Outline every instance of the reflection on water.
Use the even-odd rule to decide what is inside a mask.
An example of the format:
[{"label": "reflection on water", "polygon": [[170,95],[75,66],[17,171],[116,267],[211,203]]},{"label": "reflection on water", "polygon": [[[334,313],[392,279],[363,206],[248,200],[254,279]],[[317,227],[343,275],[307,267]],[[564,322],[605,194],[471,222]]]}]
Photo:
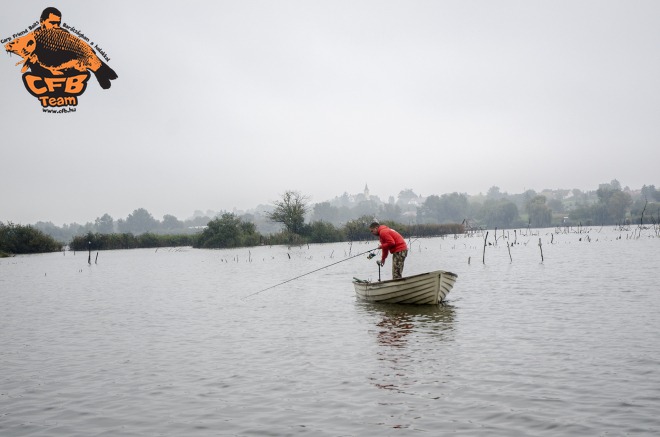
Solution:
[{"label": "reflection on water", "polygon": [[398,347],[404,347],[406,342],[406,336],[413,330],[414,325],[410,319],[406,314],[399,314],[401,315],[386,316],[376,325],[381,329],[378,333],[378,343],[385,346]]},{"label": "reflection on water", "polygon": [[367,311],[379,316],[380,320],[376,324],[377,340],[380,345],[394,347],[406,347],[407,337],[416,332],[426,335],[430,334],[437,340],[444,340],[447,332],[451,331],[455,311],[452,305],[448,304],[440,305],[405,305],[364,303]]},{"label": "reflection on water", "polygon": [[419,383],[419,378],[424,376],[428,370],[435,368],[435,363],[427,365],[424,369],[418,369],[415,363],[425,361],[443,349],[443,343],[454,341],[452,337],[455,308],[449,304],[428,306],[424,305],[406,305],[363,303],[363,310],[374,317],[375,327],[371,332],[377,340],[376,359],[380,364],[374,373],[368,377],[371,384],[380,389],[395,391],[404,394]]}]

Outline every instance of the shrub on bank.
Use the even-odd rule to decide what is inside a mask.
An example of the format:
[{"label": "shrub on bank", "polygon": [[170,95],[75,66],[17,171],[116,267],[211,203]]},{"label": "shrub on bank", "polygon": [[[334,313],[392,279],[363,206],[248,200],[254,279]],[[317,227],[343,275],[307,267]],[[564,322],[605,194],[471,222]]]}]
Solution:
[{"label": "shrub on bank", "polygon": [[56,241],[56,240],[31,226],[24,226],[11,223],[4,224],[0,222],[0,257],[3,253],[7,256],[14,254],[28,254],[53,252],[62,250],[62,244]]},{"label": "shrub on bank", "polygon": [[92,250],[106,250],[123,249],[146,248],[171,247],[191,246],[195,237],[194,235],[160,235],[151,233],[147,233],[136,236],[130,233],[114,234],[107,234],[93,233],[89,232],[88,234],[74,237],[69,245],[71,250],[77,251]]},{"label": "shrub on bank", "polygon": [[254,223],[246,222],[242,220],[232,213],[225,213],[220,217],[210,221],[200,235],[194,240],[193,247],[200,248],[225,248],[254,246],[259,244],[263,237],[257,232]]}]

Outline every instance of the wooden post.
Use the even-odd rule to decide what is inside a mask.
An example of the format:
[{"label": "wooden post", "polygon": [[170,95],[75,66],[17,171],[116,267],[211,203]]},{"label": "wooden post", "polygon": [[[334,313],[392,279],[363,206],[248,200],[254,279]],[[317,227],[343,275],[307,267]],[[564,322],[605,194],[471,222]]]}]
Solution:
[{"label": "wooden post", "polygon": [[542,243],[541,238],[539,238],[539,242],[538,245],[540,249],[541,255],[541,259],[543,263],[544,259],[542,249]]},{"label": "wooden post", "polygon": [[643,225],[643,220],[644,214],[649,200],[645,199],[645,204],[643,210],[641,214],[640,221],[640,229]]},{"label": "wooden post", "polygon": [[488,232],[487,230],[484,240],[484,244],[482,260],[483,264],[485,264],[485,253],[487,242]]}]

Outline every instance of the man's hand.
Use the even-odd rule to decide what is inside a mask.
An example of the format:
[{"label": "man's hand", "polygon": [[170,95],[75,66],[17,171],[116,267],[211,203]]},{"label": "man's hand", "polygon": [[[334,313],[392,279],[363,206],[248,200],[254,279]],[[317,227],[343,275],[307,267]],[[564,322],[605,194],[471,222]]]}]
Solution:
[{"label": "man's hand", "polygon": [[381,267],[383,267],[385,262],[386,261],[377,261],[377,264]]}]

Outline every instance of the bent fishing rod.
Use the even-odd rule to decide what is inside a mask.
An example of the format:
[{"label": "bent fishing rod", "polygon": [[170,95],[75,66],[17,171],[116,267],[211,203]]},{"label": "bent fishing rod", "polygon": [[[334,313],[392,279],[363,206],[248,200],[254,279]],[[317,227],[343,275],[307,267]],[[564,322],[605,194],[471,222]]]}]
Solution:
[{"label": "bent fishing rod", "polygon": [[356,254],[347,258],[319,268],[314,270],[295,277],[274,285],[261,290],[246,296],[242,298],[243,300],[261,293],[268,290],[284,284],[300,278],[302,277],[318,271],[348,260],[365,254],[370,253],[376,250],[379,250],[379,248],[374,248],[376,249],[371,249],[367,251]]}]

